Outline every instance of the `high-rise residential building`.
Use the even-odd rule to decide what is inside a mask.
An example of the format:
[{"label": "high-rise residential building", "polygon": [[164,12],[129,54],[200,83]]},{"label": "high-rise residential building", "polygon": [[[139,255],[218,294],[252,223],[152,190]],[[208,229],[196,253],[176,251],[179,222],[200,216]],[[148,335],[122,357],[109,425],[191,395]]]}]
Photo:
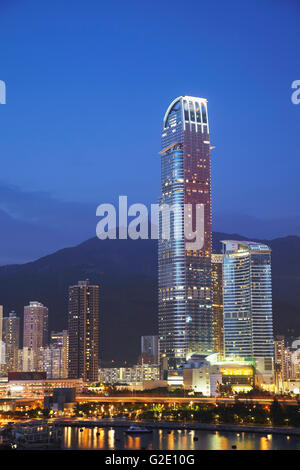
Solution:
[{"label": "high-rise residential building", "polygon": [[43,337],[42,344],[43,342],[43,347],[46,347],[49,343],[49,325],[48,312],[48,308],[44,308],[43,321]]},{"label": "high-rise residential building", "polygon": [[[171,215],[170,232],[164,233],[163,217],[160,212],[159,233],[159,280],[159,338],[161,362],[167,357],[169,369],[175,369],[182,365],[191,354],[210,354],[213,350],[212,300],[211,277],[211,194],[209,125],[207,110],[207,100],[203,98],[180,96],[171,103],[164,116],[162,134],[161,167],[161,187],[160,208],[169,207],[178,207]],[[196,211],[200,207],[201,227],[196,227]],[[196,232],[200,243],[191,243]],[[188,224],[192,220],[194,224]]]},{"label": "high-rise residential building", "polygon": [[38,353],[36,353],[31,349],[27,347],[23,347],[22,349],[19,349],[18,354],[18,371],[27,372],[34,372],[38,370],[38,365],[39,367],[38,360],[39,358]]},{"label": "high-rise residential building", "polygon": [[274,344],[274,362],[277,367],[278,371],[281,375],[281,376],[283,380],[286,376],[286,370],[285,349],[285,337],[281,335],[279,335],[275,337]]},{"label": "high-rise residential building", "polygon": [[0,305],[0,340],[4,339],[3,338],[3,307],[4,306]]},{"label": "high-rise residential building", "polygon": [[256,368],[272,372],[274,353],[273,334],[271,267],[271,252],[268,246],[260,243],[230,240],[222,242],[224,251],[223,274],[223,293],[225,357],[255,358]]},{"label": "high-rise residential building", "polygon": [[139,364],[132,367],[125,367],[99,368],[99,380],[101,383],[112,384],[116,383],[120,384],[129,385],[138,384],[140,385],[144,382],[155,381],[159,380],[159,375],[160,373],[158,364]]},{"label": "high-rise residential building", "polygon": [[50,342],[52,345],[59,346],[63,347],[67,349],[68,341],[68,330],[64,330],[60,331],[51,331],[50,338]]},{"label": "high-rise residential building", "polygon": [[3,340],[3,305],[0,305],[0,373],[1,375],[4,371],[5,373],[5,344]]},{"label": "high-rise residential building", "polygon": [[285,337],[281,335],[276,337],[274,340],[274,371],[275,375],[276,393],[280,393],[284,392],[285,388],[284,384],[286,373],[286,365],[285,342]]},{"label": "high-rise residential building", "polygon": [[142,336],[141,339],[141,354],[139,359],[139,363],[152,364],[158,364],[159,360],[159,356],[158,337],[157,335],[154,335],[150,336]]},{"label": "high-rise residential building", "polygon": [[39,371],[43,371],[47,373],[47,378],[53,378],[51,379],[60,378],[67,378],[67,376],[64,364],[64,349],[60,346],[56,346],[51,344],[51,345],[41,348],[39,352],[39,368],[38,366]]},{"label": "high-rise residential building", "polygon": [[291,344],[290,345],[287,349],[289,350],[290,354],[289,353],[290,365],[290,378],[297,380],[300,380],[300,338],[299,337],[293,339]]},{"label": "high-rise residential building", "polygon": [[52,331],[50,337],[50,345],[62,349],[62,359],[63,357],[62,374],[64,374],[60,377],[67,377],[68,375],[68,355],[69,341],[68,332],[67,330],[63,330],[59,332]]},{"label": "high-rise residential building", "polygon": [[5,343],[6,353],[6,372],[14,372],[18,371],[18,354],[20,338],[20,320],[14,311],[10,312],[8,317],[3,317],[3,339]]},{"label": "high-rise residential building", "polygon": [[68,378],[83,378],[84,381],[97,381],[98,375],[99,334],[99,285],[90,285],[88,280],[84,281],[79,281],[77,285],[69,286],[69,306],[68,321],[69,343],[69,351]]},{"label": "high-rise residential building", "polygon": [[38,353],[40,348],[47,345],[48,330],[48,308],[41,303],[36,301],[31,301],[28,306],[24,306],[24,321],[23,342],[23,346],[33,351],[35,357],[34,361],[36,369],[38,366]]},{"label": "high-rise residential building", "polygon": [[2,371],[2,365],[5,364],[5,344],[3,340],[3,307],[4,306],[0,305],[0,368]]},{"label": "high-rise residential building", "polygon": [[214,352],[218,353],[219,360],[222,360],[224,357],[224,324],[223,301],[223,254],[212,254],[212,278],[213,300],[213,328],[214,348]]}]

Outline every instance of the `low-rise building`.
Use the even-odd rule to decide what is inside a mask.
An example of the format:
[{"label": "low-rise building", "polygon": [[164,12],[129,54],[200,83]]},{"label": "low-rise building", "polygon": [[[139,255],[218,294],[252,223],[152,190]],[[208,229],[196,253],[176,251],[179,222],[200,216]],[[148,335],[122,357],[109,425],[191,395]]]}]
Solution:
[{"label": "low-rise building", "polygon": [[254,367],[252,362],[244,360],[231,360],[217,361],[218,356],[214,354],[209,356],[193,355],[187,362],[183,370],[183,383],[185,389],[196,392],[201,393],[205,396],[215,396],[220,392],[221,386],[225,386],[234,392],[247,391],[252,390],[254,383]]},{"label": "low-rise building", "polygon": [[4,398],[8,397],[13,398],[42,398],[46,395],[50,395],[54,388],[75,388],[77,394],[82,393],[83,387],[83,379],[46,379],[46,375],[44,372],[22,373],[15,373],[9,374],[8,378],[0,381],[0,398]]},{"label": "low-rise building", "polygon": [[69,409],[73,408],[76,402],[76,388],[54,388],[52,394],[53,395],[48,395],[44,397],[44,409],[50,409],[60,411],[64,411],[65,409]]},{"label": "low-rise building", "polygon": [[168,387],[171,389],[175,389],[179,388],[183,386],[183,371],[179,369],[180,370],[174,370],[168,371],[167,378]]},{"label": "low-rise building", "polygon": [[113,385],[114,384],[127,384],[142,383],[148,381],[154,381],[159,380],[159,366],[151,364],[143,364],[141,365],[135,365],[132,367],[123,367],[101,368],[99,370],[99,380],[101,383]]},{"label": "low-rise building", "polygon": [[255,357],[255,385],[260,388],[264,389],[271,392],[275,391],[274,368],[273,362],[272,358],[268,358],[264,357],[259,358]]},{"label": "low-rise building", "polygon": [[183,382],[185,390],[195,391],[193,392],[201,393],[205,396],[217,395],[218,390],[218,385],[221,381],[222,377],[217,366],[212,365],[207,359],[207,356],[193,355],[187,362],[183,370]]}]

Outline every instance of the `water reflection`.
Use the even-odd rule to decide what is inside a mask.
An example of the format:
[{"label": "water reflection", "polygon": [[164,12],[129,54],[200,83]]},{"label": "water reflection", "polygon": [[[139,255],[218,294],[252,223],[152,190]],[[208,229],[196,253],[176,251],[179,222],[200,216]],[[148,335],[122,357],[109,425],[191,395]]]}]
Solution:
[{"label": "water reflection", "polygon": [[67,449],[95,449],[116,450],[121,449],[138,450],[142,449],[151,450],[230,450],[235,446],[239,450],[277,450],[284,449],[289,450],[296,449],[300,449],[300,436],[267,435],[263,435],[252,433],[229,433],[198,431],[154,429],[152,434],[138,435],[127,435],[124,428],[102,428],[98,427],[90,428],[67,427],[64,429],[63,442],[63,447]]}]

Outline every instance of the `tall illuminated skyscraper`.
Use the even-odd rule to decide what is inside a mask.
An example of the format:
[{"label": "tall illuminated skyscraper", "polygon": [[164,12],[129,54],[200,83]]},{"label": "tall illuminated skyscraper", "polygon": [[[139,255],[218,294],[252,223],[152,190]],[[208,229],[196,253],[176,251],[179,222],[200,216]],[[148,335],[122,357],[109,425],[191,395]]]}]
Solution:
[{"label": "tall illuminated skyscraper", "polygon": [[5,343],[6,351],[6,368],[7,372],[14,372],[18,371],[18,357],[20,337],[20,319],[16,315],[14,311],[10,312],[8,317],[3,317],[3,338]]},{"label": "tall illuminated skyscraper", "polygon": [[68,365],[68,378],[83,378],[84,381],[97,381],[98,377],[99,334],[99,285],[90,285],[89,280],[84,281],[79,281],[77,285],[69,286],[69,307],[68,324],[69,342]]},{"label": "tall illuminated skyscraper", "polygon": [[223,275],[224,328],[225,350],[225,357],[254,358],[262,369],[271,371],[273,367],[274,348],[273,339],[272,296],[271,271],[271,255],[270,248],[266,245],[253,242],[229,240],[222,242],[224,254]]},{"label": "tall illuminated skyscraper", "polygon": [[34,357],[34,364],[36,371],[38,366],[38,353],[40,348],[46,346],[48,342],[48,308],[41,303],[36,301],[33,301],[29,303],[29,305],[24,307],[24,321],[23,342],[23,346],[33,351]]},{"label": "tall illuminated skyscraper", "polygon": [[4,306],[0,305],[0,368],[1,370],[1,365],[5,363],[5,344],[3,340],[3,307]]},{"label": "tall illuminated skyscraper", "polygon": [[[160,214],[159,239],[159,336],[161,362],[167,357],[169,369],[176,369],[193,353],[208,354],[213,351],[211,272],[211,187],[209,126],[206,99],[181,95],[171,103],[164,116],[162,134],[161,167],[161,188],[160,207],[178,205],[180,212],[171,214],[170,237],[163,240],[162,216]],[[191,204],[194,222],[196,205],[203,205],[204,210],[203,246],[198,249],[191,249],[187,244],[187,239],[175,237],[177,232],[186,228],[183,213],[185,204]]]}]

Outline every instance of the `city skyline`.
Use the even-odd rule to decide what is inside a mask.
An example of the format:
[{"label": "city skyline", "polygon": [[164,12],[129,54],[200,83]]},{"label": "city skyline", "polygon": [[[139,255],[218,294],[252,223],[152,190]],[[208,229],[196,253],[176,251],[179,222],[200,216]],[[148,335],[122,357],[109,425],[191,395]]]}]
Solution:
[{"label": "city skyline", "polygon": [[[100,361],[99,334],[102,327],[99,316],[100,308],[99,284],[90,283],[89,279],[79,281],[68,288],[68,330],[52,331],[49,339],[48,307],[37,301],[31,301],[24,308],[23,348],[19,348],[19,319],[13,311],[2,320],[3,309],[0,305],[1,372],[0,397],[13,397],[14,403],[26,398],[34,401],[43,397],[43,413],[54,418],[56,413],[85,416],[87,404],[81,412],[78,399],[83,393],[108,396],[123,391],[150,394],[155,390],[163,390],[167,393],[188,394],[196,398],[242,397],[257,391],[274,397],[276,393],[296,395],[300,390],[300,338],[288,346],[284,337],[273,339],[271,251],[269,246],[252,241],[234,240],[221,240],[223,250],[221,255],[212,251],[211,198],[210,123],[206,98],[183,96],[173,99],[164,116],[162,129],[161,170],[161,187],[157,254],[158,258],[158,335],[141,336],[141,351],[134,365],[102,367]],[[93,404],[87,415],[103,416],[104,408]],[[267,409],[272,419],[264,415],[264,422],[276,424],[277,420],[271,413],[275,402]],[[190,401],[189,419],[194,420],[193,401]],[[118,412],[111,403],[109,410],[110,419]],[[140,410],[135,419],[150,416]],[[222,411],[218,410],[215,420],[216,425]],[[244,424],[242,416],[237,417]]]},{"label": "city skyline", "polygon": [[299,53],[300,0],[200,0],[149,2],[114,0],[31,0],[0,2],[0,46],[1,58],[0,95],[1,151],[0,206],[0,450],[100,450],[100,465],[198,464],[201,450],[296,450],[300,443],[300,306],[299,299],[300,233],[299,136],[300,100]]},{"label": "city skyline", "polygon": [[[182,206],[188,204],[203,204],[203,244],[199,249],[188,248],[187,240],[172,240],[178,228],[178,222],[186,226],[186,220],[177,221],[175,214],[171,232],[171,239],[159,239],[159,318],[160,352],[168,358],[171,369],[180,366],[193,354],[210,354],[218,350],[213,348],[217,343],[214,332],[229,334],[225,323],[216,329],[212,290],[211,253],[212,246],[211,233],[211,195],[210,154],[211,147],[207,99],[181,95],[170,103],[163,120],[161,160],[162,164],[162,191],[160,202],[161,206],[177,204]],[[47,344],[48,326],[48,309],[38,302],[30,302],[29,306],[24,308],[24,336],[23,347],[28,349],[28,361],[32,361],[30,355],[32,350],[34,354],[34,361],[37,361],[37,350]],[[86,367],[86,356],[93,356],[92,347],[93,340],[87,337],[92,334],[88,332],[85,340],[82,336],[86,328],[78,324],[74,329],[70,322],[69,327],[71,334],[71,349],[72,353],[69,357],[71,378],[88,377],[89,373]],[[35,309],[43,308],[47,310],[47,314],[37,323],[35,319],[26,320],[26,315]],[[69,318],[79,318],[80,304],[75,301],[74,306],[69,308]],[[92,358],[90,380],[95,380],[97,366]],[[245,334],[249,340],[254,326],[249,324]],[[244,357],[255,357],[251,346]],[[83,308],[81,321],[90,313]],[[89,281],[80,281],[77,287],[87,285]],[[272,319],[272,303],[267,317]],[[223,256],[223,262],[225,267],[227,257]],[[174,297],[174,290],[181,290]],[[274,343],[271,335],[268,343]],[[235,242],[242,246],[245,242]],[[75,348],[78,357],[75,361]],[[35,327],[37,333],[31,334]],[[189,216],[193,219],[193,210]],[[163,231],[160,225],[160,236]],[[95,356],[98,362],[98,351]],[[77,347],[81,340],[82,346]],[[74,334],[78,336],[76,342]],[[100,348],[96,345],[96,352]],[[83,345],[87,340],[87,346]]]}]

